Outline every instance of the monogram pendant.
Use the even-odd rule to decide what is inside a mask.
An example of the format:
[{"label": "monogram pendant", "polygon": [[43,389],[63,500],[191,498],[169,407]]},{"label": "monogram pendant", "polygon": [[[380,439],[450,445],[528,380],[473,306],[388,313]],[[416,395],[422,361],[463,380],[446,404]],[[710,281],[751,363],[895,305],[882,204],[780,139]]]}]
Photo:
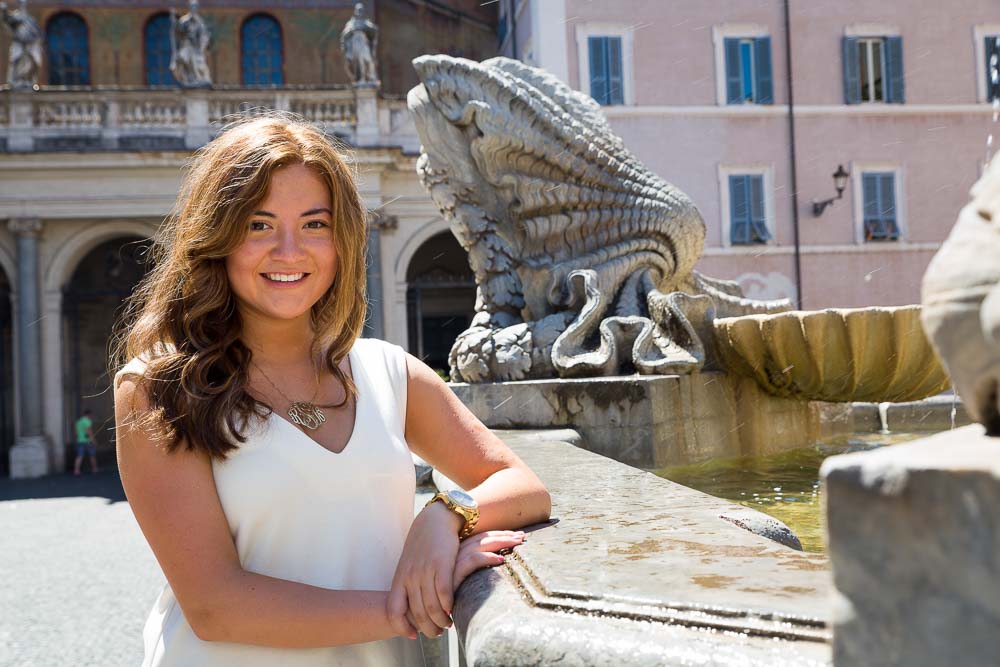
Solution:
[{"label": "monogram pendant", "polygon": [[287,413],[291,422],[304,428],[311,430],[316,429],[327,420],[322,411],[314,404],[310,402],[293,402]]}]

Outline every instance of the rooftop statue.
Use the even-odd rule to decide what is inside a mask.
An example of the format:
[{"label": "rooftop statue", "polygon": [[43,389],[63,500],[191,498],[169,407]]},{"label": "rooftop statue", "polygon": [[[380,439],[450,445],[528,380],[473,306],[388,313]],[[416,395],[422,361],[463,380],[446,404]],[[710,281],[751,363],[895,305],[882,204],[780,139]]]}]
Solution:
[{"label": "rooftop statue", "polygon": [[457,338],[450,355],[451,378],[456,381],[483,382],[550,377],[580,377],[631,373],[658,374],[685,373],[700,369],[712,355],[714,317],[789,310],[788,301],[761,302],[744,299],[737,284],[708,278],[693,270],[704,246],[705,225],[697,208],[685,194],[645,168],[613,133],[596,102],[543,71],[503,57],[480,63],[442,55],[418,57],[413,63],[423,84],[410,91],[408,100],[423,145],[417,171],[469,257],[477,285],[476,313],[470,327]]},{"label": "rooftop statue", "polygon": [[346,68],[351,81],[354,85],[371,86],[378,86],[378,77],[376,63],[376,58],[378,42],[378,27],[365,16],[365,9],[363,3],[358,2],[355,6],[352,18],[345,24],[340,37],[341,50],[344,54]]},{"label": "rooftop statue", "polygon": [[8,61],[7,81],[13,88],[30,88],[38,83],[38,75],[42,62],[42,33],[37,22],[27,13],[26,0],[20,0],[18,9],[9,11],[6,3],[0,2],[0,15],[11,36]]},{"label": "rooftop statue", "polygon": [[182,87],[206,87],[212,84],[211,74],[206,59],[206,55],[211,39],[210,31],[204,19],[198,12],[199,0],[190,0],[188,13],[178,19],[174,9],[170,9],[171,25],[170,35],[171,43],[171,53],[170,70]]},{"label": "rooftop statue", "polygon": [[954,227],[926,271],[922,285],[923,323],[971,417],[985,426],[989,435],[1000,435],[1000,338],[1000,207],[1000,159],[994,158],[971,191],[972,201],[962,209]]}]

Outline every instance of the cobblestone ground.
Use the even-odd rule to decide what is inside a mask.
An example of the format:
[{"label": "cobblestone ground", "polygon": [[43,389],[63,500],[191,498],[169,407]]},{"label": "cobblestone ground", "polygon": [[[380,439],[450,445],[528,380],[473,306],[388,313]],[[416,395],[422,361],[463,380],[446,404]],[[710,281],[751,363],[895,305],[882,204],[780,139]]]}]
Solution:
[{"label": "cobblestone ground", "polygon": [[[127,504],[116,469],[106,469],[96,474],[56,475],[34,480],[0,479],[0,529],[4,538],[0,545],[0,571],[5,579],[0,589],[0,667],[137,667],[142,661],[141,627],[165,580]],[[435,641],[422,638],[428,666],[441,665],[441,648]],[[421,489],[414,502],[418,511],[433,493]]]},{"label": "cobblestone ground", "polygon": [[136,523],[122,491],[116,469],[106,469],[94,475],[56,475],[35,480],[0,480],[0,523],[3,533],[0,562],[4,580],[0,595],[0,666],[34,667],[64,666],[137,667],[142,659],[141,630],[145,618],[163,583],[162,574]]}]

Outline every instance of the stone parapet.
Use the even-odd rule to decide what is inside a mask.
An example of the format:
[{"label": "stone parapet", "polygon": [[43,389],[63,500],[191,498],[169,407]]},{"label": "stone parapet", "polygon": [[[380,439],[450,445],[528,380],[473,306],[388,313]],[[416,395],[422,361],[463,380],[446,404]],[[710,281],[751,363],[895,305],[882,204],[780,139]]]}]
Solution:
[{"label": "stone parapet", "polygon": [[828,547],[838,597],[834,615],[834,664],[895,666],[995,665],[1000,649],[1000,579],[995,575],[1000,567],[1000,523],[995,509],[1000,503],[1000,440],[985,436],[981,425],[972,425],[916,441],[868,452],[832,457],[822,465],[821,476],[825,482]]},{"label": "stone parapet", "polygon": [[719,517],[738,506],[544,436],[502,432],[498,433],[541,478],[553,497],[551,523],[530,529],[528,540],[514,551],[504,567],[475,573],[458,590],[454,616],[467,665],[575,664],[580,665],[666,665],[699,664],[710,657],[714,665],[808,665],[829,663],[828,597],[829,577],[824,556],[799,552],[745,531]]},{"label": "stone parapet", "polygon": [[763,392],[753,380],[716,372],[663,376],[641,375],[574,379],[560,379],[478,384],[453,383],[450,387],[478,418],[491,428],[542,428],[565,427],[579,430],[585,448],[625,463],[647,469],[694,463],[720,457],[769,454],[805,446],[825,436],[850,433],[854,431],[854,418],[849,404],[831,404],[774,397]]}]

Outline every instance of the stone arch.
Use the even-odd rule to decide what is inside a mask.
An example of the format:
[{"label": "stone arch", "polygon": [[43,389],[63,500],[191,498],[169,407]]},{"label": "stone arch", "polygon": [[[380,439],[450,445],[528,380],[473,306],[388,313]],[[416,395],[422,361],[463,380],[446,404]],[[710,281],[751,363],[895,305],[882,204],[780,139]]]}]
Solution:
[{"label": "stone arch", "polygon": [[408,335],[407,346],[410,352],[417,355],[433,368],[446,372],[449,365],[449,354],[455,339],[470,326],[475,312],[476,286],[472,270],[469,266],[467,254],[449,230],[443,229],[425,239],[412,253],[405,269],[407,326]]},{"label": "stone arch", "polygon": [[427,240],[445,231],[451,231],[448,224],[442,217],[437,217],[425,223],[409,236],[404,244],[397,254],[392,274],[397,277],[397,284],[404,283],[407,270],[411,263],[414,255]]},{"label": "stone arch", "polygon": [[104,242],[115,238],[136,236],[150,238],[156,233],[157,225],[138,221],[110,221],[86,227],[68,238],[57,251],[46,269],[43,284],[45,293],[58,292],[69,281],[80,262],[90,252]]}]

